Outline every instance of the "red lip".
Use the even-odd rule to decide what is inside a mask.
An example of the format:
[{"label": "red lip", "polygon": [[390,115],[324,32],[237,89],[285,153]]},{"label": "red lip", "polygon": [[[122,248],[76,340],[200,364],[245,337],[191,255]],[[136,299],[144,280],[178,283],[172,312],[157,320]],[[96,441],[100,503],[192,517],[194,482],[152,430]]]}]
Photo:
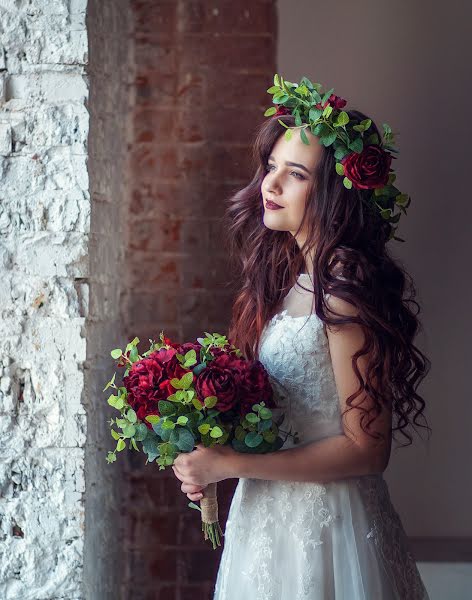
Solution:
[{"label": "red lip", "polygon": [[272,201],[268,200],[266,202],[266,207],[269,208],[283,208],[283,207],[279,205]]}]

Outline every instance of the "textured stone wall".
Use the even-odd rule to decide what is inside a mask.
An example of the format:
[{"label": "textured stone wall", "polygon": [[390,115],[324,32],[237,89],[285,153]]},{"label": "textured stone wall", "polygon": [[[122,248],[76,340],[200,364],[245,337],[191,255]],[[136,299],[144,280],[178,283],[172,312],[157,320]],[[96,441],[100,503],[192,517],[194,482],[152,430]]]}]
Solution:
[{"label": "textured stone wall", "polygon": [[89,309],[88,235],[90,224],[90,204],[87,157],[88,113],[86,107],[88,84],[84,69],[87,61],[87,38],[85,24],[86,0],[33,0],[28,2],[6,1],[1,2],[0,93],[0,526],[0,598],[7,600],[33,600],[82,597],[84,534],[84,448],[86,441],[86,423],[83,403],[86,319]]}]

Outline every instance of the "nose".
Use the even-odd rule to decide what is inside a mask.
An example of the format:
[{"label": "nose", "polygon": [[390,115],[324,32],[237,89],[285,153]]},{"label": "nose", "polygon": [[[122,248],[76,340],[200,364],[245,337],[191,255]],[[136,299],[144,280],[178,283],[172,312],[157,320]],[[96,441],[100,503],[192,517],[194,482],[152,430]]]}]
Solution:
[{"label": "nose", "polygon": [[276,195],[280,193],[281,188],[278,177],[275,173],[268,172],[264,180],[264,189],[266,194],[272,194]]}]

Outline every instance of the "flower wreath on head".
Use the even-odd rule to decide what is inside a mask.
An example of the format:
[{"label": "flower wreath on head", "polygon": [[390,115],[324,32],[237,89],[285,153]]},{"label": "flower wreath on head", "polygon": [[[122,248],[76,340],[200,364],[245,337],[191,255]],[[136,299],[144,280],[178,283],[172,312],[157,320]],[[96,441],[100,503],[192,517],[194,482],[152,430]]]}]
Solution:
[{"label": "flower wreath on head", "polygon": [[[285,136],[288,141],[292,136],[293,130],[299,129],[302,142],[309,145],[309,140],[304,128],[309,127],[312,134],[319,138],[319,143],[325,147],[333,146],[334,156],[337,160],[335,167],[337,174],[343,177],[343,184],[347,189],[372,190],[371,200],[375,205],[384,219],[389,222],[391,229],[389,240],[405,241],[394,235],[402,212],[407,215],[406,208],[410,205],[411,198],[392,185],[397,177],[391,168],[392,159],[396,158],[392,153],[398,154],[398,150],[394,147],[394,135],[389,125],[383,122],[383,141],[375,132],[368,134],[372,122],[369,118],[361,121],[352,120],[343,109],[348,102],[333,93],[334,87],[323,94],[321,83],[313,83],[304,76],[298,84],[284,80],[282,76],[274,74],[274,85],[266,91],[273,96],[272,102],[278,107],[271,106],[264,113],[265,117],[278,117],[288,113],[295,117],[295,127],[290,127],[278,118],[279,123],[286,128]],[[400,209],[394,214],[395,207]]]}]

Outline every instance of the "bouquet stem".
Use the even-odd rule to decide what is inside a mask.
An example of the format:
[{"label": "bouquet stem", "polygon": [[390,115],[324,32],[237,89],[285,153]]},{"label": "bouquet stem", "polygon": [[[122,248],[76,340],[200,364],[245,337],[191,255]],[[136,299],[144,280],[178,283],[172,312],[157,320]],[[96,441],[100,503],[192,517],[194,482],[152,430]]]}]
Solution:
[{"label": "bouquet stem", "polygon": [[221,529],[218,519],[217,483],[212,483],[207,486],[203,492],[203,496],[200,502],[201,511],[202,529],[205,540],[211,539],[210,540],[215,550],[217,546],[221,546],[221,537],[224,535]]}]

